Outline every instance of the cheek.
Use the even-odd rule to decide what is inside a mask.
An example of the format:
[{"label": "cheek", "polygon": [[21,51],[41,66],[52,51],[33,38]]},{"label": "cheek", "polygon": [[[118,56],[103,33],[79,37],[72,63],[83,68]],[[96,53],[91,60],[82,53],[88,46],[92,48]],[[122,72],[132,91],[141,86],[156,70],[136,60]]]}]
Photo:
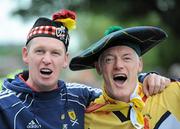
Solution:
[{"label": "cheek", "polygon": [[41,58],[37,57],[39,56],[33,57],[34,56],[30,57],[29,58],[28,66],[33,69],[38,68],[41,64]]},{"label": "cheek", "polygon": [[105,81],[106,85],[108,85],[108,87],[106,87],[110,90],[111,90],[111,86],[113,83],[111,71],[105,70],[103,70],[103,73],[102,73],[104,81]]},{"label": "cheek", "polygon": [[37,57],[30,57],[29,60],[29,64],[39,64],[37,63],[41,61],[42,60]]},{"label": "cheek", "polygon": [[102,65],[101,71],[105,74],[110,74],[112,71],[113,70],[113,66],[111,65]]},{"label": "cheek", "polygon": [[64,66],[68,65],[67,64],[67,60],[66,62],[65,58],[59,58],[54,60],[56,67],[59,67],[59,69],[64,68]]},{"label": "cheek", "polygon": [[110,71],[107,69],[103,69],[105,68],[101,69],[101,70],[103,77],[106,81],[109,80],[110,75]]},{"label": "cheek", "polygon": [[139,71],[140,67],[138,63],[132,63],[132,65],[130,65],[130,69],[134,72],[133,73],[137,74]]}]

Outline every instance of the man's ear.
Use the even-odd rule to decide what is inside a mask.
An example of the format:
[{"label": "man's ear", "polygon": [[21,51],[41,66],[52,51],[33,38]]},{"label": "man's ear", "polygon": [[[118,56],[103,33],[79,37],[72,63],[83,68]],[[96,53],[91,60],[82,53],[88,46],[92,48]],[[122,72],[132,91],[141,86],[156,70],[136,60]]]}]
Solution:
[{"label": "man's ear", "polygon": [[141,57],[139,57],[139,68],[138,72],[142,72],[143,68],[143,62]]},{"label": "man's ear", "polygon": [[25,64],[28,64],[29,60],[28,62],[28,51],[27,47],[23,47],[22,50],[22,58]]},{"label": "man's ear", "polygon": [[101,71],[100,64],[97,62],[95,62],[95,67],[98,74],[101,75],[102,73],[102,69]]},{"label": "man's ear", "polygon": [[68,67],[69,61],[69,53],[65,53],[65,59],[63,67],[64,69]]}]

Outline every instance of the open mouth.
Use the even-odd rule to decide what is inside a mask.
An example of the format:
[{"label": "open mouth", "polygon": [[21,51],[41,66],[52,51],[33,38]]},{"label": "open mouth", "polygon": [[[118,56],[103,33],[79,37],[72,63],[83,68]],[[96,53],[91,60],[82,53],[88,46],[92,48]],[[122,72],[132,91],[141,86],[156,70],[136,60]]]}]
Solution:
[{"label": "open mouth", "polygon": [[40,71],[40,73],[44,75],[48,75],[52,74],[53,71],[50,69],[46,68],[42,68]]},{"label": "open mouth", "polygon": [[113,76],[113,80],[118,83],[122,84],[127,80],[127,76],[125,74],[121,74],[119,75],[115,75]]}]

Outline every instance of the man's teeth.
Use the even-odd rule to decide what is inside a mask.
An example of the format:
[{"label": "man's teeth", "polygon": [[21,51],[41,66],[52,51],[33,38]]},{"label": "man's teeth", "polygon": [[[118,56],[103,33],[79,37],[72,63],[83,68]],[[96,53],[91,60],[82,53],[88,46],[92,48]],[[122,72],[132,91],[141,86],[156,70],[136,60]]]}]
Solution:
[{"label": "man's teeth", "polygon": [[40,70],[41,74],[51,74],[52,72],[52,70],[43,68],[43,69]]},{"label": "man's teeth", "polygon": [[40,71],[46,72],[50,72],[52,71],[48,69],[44,69]]}]

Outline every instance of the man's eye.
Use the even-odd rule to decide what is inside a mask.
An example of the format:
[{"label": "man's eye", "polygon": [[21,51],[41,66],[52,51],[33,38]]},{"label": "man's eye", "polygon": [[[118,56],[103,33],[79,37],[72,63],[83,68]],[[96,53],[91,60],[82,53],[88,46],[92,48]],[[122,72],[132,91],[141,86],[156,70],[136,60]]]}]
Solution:
[{"label": "man's eye", "polygon": [[127,59],[127,60],[131,58],[127,57],[123,58],[126,59]]},{"label": "man's eye", "polygon": [[131,60],[131,58],[129,57],[124,57],[124,60],[127,61]]},{"label": "man's eye", "polygon": [[114,58],[110,57],[106,58],[104,60],[105,63],[112,63],[114,60]]},{"label": "man's eye", "polygon": [[38,54],[43,54],[44,51],[39,49],[39,50],[34,51]]},{"label": "man's eye", "polygon": [[52,54],[58,56],[62,54],[59,52],[53,52]]}]

